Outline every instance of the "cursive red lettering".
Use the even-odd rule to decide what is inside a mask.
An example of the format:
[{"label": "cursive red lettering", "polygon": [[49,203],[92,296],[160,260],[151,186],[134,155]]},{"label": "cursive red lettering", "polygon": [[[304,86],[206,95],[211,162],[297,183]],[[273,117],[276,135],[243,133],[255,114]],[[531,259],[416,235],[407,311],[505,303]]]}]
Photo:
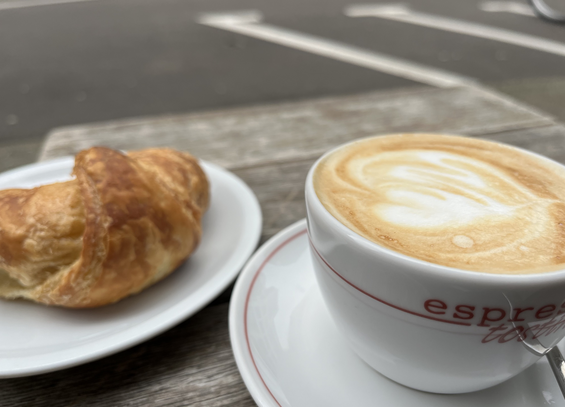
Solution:
[{"label": "cursive red lettering", "polygon": [[536,339],[542,336],[547,336],[551,330],[552,329],[554,328],[554,323],[555,323],[554,319],[552,319],[538,326],[532,338]]},{"label": "cursive red lettering", "polygon": [[506,325],[502,324],[501,325],[494,327],[489,328],[490,333],[485,336],[482,341],[482,343],[487,343],[497,339],[501,336],[504,334],[502,334],[494,335],[499,331],[505,331],[506,329]]},{"label": "cursive red lettering", "polygon": [[[500,336],[498,340],[499,343],[504,343],[512,340],[520,336],[520,335],[524,330],[525,329],[523,326],[519,326],[512,329]],[[521,342],[522,340],[523,339],[519,338],[517,342]],[[508,335],[511,334],[510,338]]]},{"label": "cursive red lettering", "polygon": [[[528,333],[537,330],[539,327],[538,323],[527,328],[523,331],[521,337],[522,335],[523,340],[528,339]],[[531,334],[534,335],[536,334]]]}]

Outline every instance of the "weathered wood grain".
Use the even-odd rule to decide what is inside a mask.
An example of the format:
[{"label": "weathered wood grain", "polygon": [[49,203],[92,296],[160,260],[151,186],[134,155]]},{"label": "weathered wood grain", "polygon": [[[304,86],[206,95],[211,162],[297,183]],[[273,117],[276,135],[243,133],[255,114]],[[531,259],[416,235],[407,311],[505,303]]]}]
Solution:
[{"label": "weathered wood grain", "polygon": [[227,407],[235,406],[256,406],[243,384],[233,358],[228,333],[228,305],[224,304],[209,308],[167,332],[149,341],[110,357],[71,369],[35,377],[0,380],[0,406],[52,407],[61,406],[69,407],[106,406],[150,407],[159,406]]},{"label": "weathered wood grain", "polygon": [[266,240],[285,227],[306,216],[306,211],[304,201],[304,186],[307,172],[316,159],[308,159],[299,161],[253,167],[234,171],[234,173],[244,180],[256,194],[260,203],[263,214],[263,222],[262,243]]},{"label": "weathered wood grain", "polygon": [[38,155],[43,142],[41,141],[28,141],[24,143],[16,143],[8,145],[4,145],[0,146],[0,172],[12,169],[23,165],[30,164],[37,161]]},{"label": "weathered wood grain", "polygon": [[57,129],[49,134],[42,149],[40,160],[72,154],[94,145],[102,145],[123,150],[156,146],[169,146],[188,151],[199,157],[229,168],[240,168],[268,163],[316,157],[332,147],[357,138],[385,133],[410,132],[434,132],[467,134],[472,135],[552,124],[551,120],[510,100],[479,91],[467,89],[421,89],[417,88],[292,103],[167,117],[148,120],[131,120]]},{"label": "weathered wood grain", "polygon": [[[283,228],[306,216],[303,190],[307,172],[317,158],[278,163],[237,170],[233,171],[248,184],[258,197],[263,213],[264,222],[262,241],[266,240]],[[479,137],[509,144],[535,152],[565,164],[565,126],[556,125],[543,127],[516,130],[486,134]]]},{"label": "weathered wood grain", "polygon": [[[565,127],[557,125],[547,118],[509,100],[486,94],[457,89],[453,90],[408,90],[262,107],[163,118],[155,122],[136,120],[113,124],[61,129],[53,131],[43,146],[41,159],[70,154],[89,146],[102,144],[117,148],[130,149],[161,145],[190,150],[200,157],[229,167],[251,187],[259,199],[264,217],[262,242],[305,215],[303,187],[308,170],[319,155],[338,144],[366,135],[407,131],[435,131],[459,133],[496,140],[531,150],[565,163]],[[227,319],[228,307],[225,303],[207,308],[182,324],[150,341],[123,352],[86,365],[41,376],[0,381],[0,406],[176,406],[255,406],[239,375],[230,348]],[[215,304],[227,301],[230,293],[228,289]]]},{"label": "weathered wood grain", "polygon": [[[75,406],[79,407],[94,406],[172,406],[255,406],[237,370],[229,342],[228,321],[228,304],[223,304],[208,308],[178,326],[154,339],[131,349],[89,364],[62,371],[35,377],[4,380],[0,382],[0,406]],[[276,163],[235,170],[236,174],[246,181],[258,196],[264,215],[263,241],[284,227],[305,216],[303,188],[307,172],[315,159],[306,159],[282,163]],[[531,150],[565,163],[565,126],[548,126],[544,127],[501,132],[482,136]],[[230,296],[228,290],[223,297]]]},{"label": "weathered wood grain", "polygon": [[550,158],[565,165],[565,125],[555,125],[531,129],[524,129],[497,133],[483,136],[492,140],[513,145],[524,149],[532,151]]}]

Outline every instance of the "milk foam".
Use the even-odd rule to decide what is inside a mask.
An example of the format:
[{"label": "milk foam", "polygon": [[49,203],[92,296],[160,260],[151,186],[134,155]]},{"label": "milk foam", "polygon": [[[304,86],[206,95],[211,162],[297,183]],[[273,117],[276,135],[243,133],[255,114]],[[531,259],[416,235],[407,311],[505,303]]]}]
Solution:
[{"label": "milk foam", "polygon": [[564,268],[565,232],[561,222],[565,222],[565,170],[558,165],[510,147],[481,140],[460,137],[417,134],[379,137],[363,140],[343,148],[326,157],[318,166],[314,175],[314,184],[318,197],[331,214],[354,231],[379,244],[412,257],[448,266],[470,270],[500,273],[533,273]]}]

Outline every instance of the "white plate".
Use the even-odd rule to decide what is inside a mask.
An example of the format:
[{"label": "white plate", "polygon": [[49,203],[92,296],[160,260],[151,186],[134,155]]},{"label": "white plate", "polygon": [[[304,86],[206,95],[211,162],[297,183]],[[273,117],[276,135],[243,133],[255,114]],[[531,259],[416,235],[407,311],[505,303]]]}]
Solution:
[{"label": "white plate", "polygon": [[326,308],[317,286],[311,264],[305,221],[300,221],[281,232],[266,243],[249,261],[240,275],[233,293],[230,308],[230,335],[237,365],[252,396],[260,407],[364,406],[411,407],[477,407],[527,407],[547,405],[565,406],[565,402],[546,360],[542,359],[520,375],[498,386],[478,392],[459,395],[442,395],[420,392],[400,385],[382,376],[367,365],[353,353],[337,330]]},{"label": "white plate", "polygon": [[[170,328],[198,311],[223,291],[233,280],[255,248],[261,233],[262,218],[258,201],[247,185],[233,174],[217,166],[203,162],[203,168],[209,177],[211,188],[211,205],[203,220],[203,231],[202,240],[196,252],[177,270],[162,281],[142,292],[112,305],[94,309],[77,310],[49,307],[22,300],[18,301],[0,300],[0,377],[5,378],[43,373],[77,365],[112,354],[148,339]],[[74,161],[72,156],[55,160],[29,165],[0,175],[0,189],[19,187],[27,188],[56,181],[69,180]]]}]

